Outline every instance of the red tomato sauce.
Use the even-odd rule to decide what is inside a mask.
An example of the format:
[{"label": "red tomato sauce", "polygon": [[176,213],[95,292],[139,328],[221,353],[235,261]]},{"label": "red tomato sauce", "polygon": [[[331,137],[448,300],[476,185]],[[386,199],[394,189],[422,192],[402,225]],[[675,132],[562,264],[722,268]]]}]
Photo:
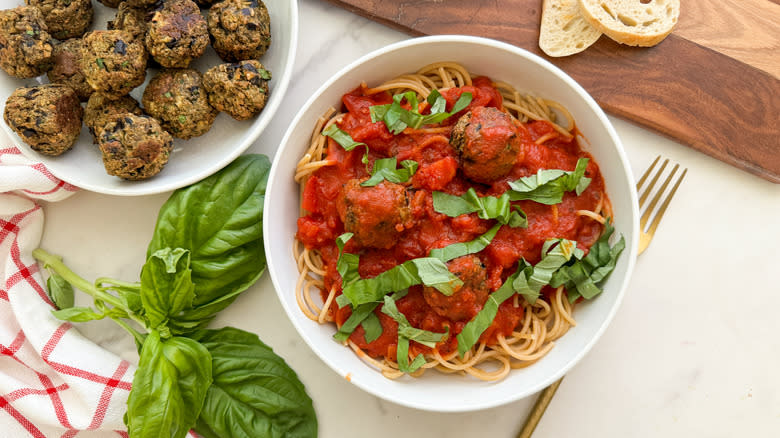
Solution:
[{"label": "red tomato sauce", "polygon": [[[429,133],[408,129],[398,135],[391,134],[382,121],[372,123],[369,110],[371,106],[392,103],[392,96],[385,92],[369,95],[360,87],[342,96],[344,117],[337,125],[356,141],[367,144],[368,167],[362,160],[367,148],[360,146],[348,152],[332,139],[328,138],[327,159],[336,164],[318,169],[305,184],[302,203],[306,215],[299,218],[297,237],[309,250],[319,250],[325,265],[323,300],[332,288],[341,289],[341,279],[336,269],[338,254],[335,240],[345,229],[337,208],[342,189],[349,180],[367,178],[375,160],[395,156],[398,161],[413,160],[419,162],[419,168],[407,185],[411,218],[394,245],[388,248],[362,247],[352,240],[346,243],[345,251],[360,255],[359,272],[362,278],[370,278],[408,260],[427,256],[430,250],[454,243],[473,240],[493,226],[496,221],[479,219],[475,213],[452,218],[433,210],[432,192],[436,190],[459,196],[473,186],[480,196],[497,196],[509,189],[508,182],[534,174],[541,169],[573,170],[579,158],[590,158],[585,175],[593,181],[579,197],[571,191],[565,194],[562,203],[552,206],[529,201],[514,202],[528,215],[528,228],[501,227],[489,246],[477,255],[487,271],[487,285],[492,294],[514,270],[521,257],[534,264],[540,260],[542,246],[546,239],[561,238],[577,241],[579,247],[586,251],[602,233],[602,225],[591,219],[576,214],[576,210],[593,210],[604,195],[604,182],[598,166],[589,154],[580,149],[575,139],[558,134],[549,122],[537,121],[518,125],[518,135],[522,142],[522,151],[508,175],[488,185],[470,181],[463,175],[457,151],[450,144],[450,132]],[[435,347],[443,357],[458,350],[456,337],[468,320],[447,318],[434,311],[424,298],[423,286],[413,286],[405,297],[397,301],[397,307],[414,327],[439,333],[449,330],[449,335]],[[474,98],[468,107],[438,125],[452,127],[463,114],[479,106],[501,108],[502,98],[488,77],[474,78],[473,85],[442,91],[449,111],[462,93],[470,92]],[[395,360],[398,338],[396,321],[381,312],[381,306],[375,310],[383,329],[381,336],[372,342],[366,342],[363,328],[359,325],[349,339],[371,356]],[[511,299],[502,304],[492,324],[481,336],[480,341],[494,345],[498,335],[509,336],[522,321],[524,309]],[[329,310],[339,328],[351,314],[349,305],[339,309],[334,300]],[[480,311],[485,302],[473,302],[459,306],[459,312],[467,312],[472,317]],[[410,348],[411,354],[430,352],[430,348],[412,341]],[[554,133],[544,144],[535,144],[536,140]],[[422,102],[420,110],[424,115],[428,104]],[[547,287],[542,296],[551,292]]]}]

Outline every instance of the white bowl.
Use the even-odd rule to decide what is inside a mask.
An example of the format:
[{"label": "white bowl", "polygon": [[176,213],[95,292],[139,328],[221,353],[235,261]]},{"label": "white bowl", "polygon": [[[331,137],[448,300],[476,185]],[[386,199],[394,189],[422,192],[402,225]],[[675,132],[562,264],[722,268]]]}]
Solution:
[{"label": "white bowl", "polygon": [[[348,382],[386,400],[409,407],[432,411],[449,412],[470,411],[498,406],[533,394],[560,378],[587,353],[604,331],[618,308],[634,265],[638,238],[638,212],[633,179],[625,153],[616,132],[596,102],[572,79],[550,63],[520,48],[493,40],[466,36],[436,36],[418,38],[391,45],[367,55],[348,66],[326,82],[305,104],[290,126],[275,157],[266,193],[264,231],[269,272],[282,304],[297,330],[313,351],[328,365]],[[299,188],[293,179],[296,164],[308,145],[315,121],[330,106],[339,108],[341,96],[364,81],[372,86],[435,61],[460,61],[469,71],[509,83],[517,87],[560,102],[573,114],[578,127],[591,144],[586,148],[599,163],[613,207],[616,231],[625,236],[627,245],[601,295],[591,301],[577,306],[574,313],[577,323],[542,360],[524,369],[513,370],[503,381],[491,383],[468,377],[429,372],[418,378],[405,376],[397,380],[389,380],[357,357],[351,349],[333,341],[334,326],[317,324],[303,315],[295,301],[295,285],[298,274],[292,251],[292,245],[299,213]]]},{"label": "white bowl", "polygon": [[[74,148],[58,157],[45,156],[34,151],[19,138],[4,122],[0,124],[23,153],[31,159],[42,162],[58,178],[86,190],[113,195],[128,196],[146,195],[170,191],[203,179],[225,166],[248,148],[267,126],[282,101],[290,80],[297,45],[298,27],[298,10],[296,0],[264,0],[271,18],[272,45],[259,61],[272,73],[269,98],[266,106],[258,116],[246,121],[236,121],[226,114],[220,113],[208,134],[188,140],[175,139],[173,152],[168,163],[160,173],[149,179],[141,181],[126,181],[107,174],[104,168],[100,151],[85,126]],[[48,82],[46,76],[26,80],[14,78],[0,71],[0,113],[4,111],[6,99],[18,87]],[[91,29],[105,29],[107,21],[113,19],[116,10],[106,7],[98,2],[93,2],[95,17]],[[222,63],[210,45],[206,53],[191,66],[204,73],[209,67]],[[147,74],[147,81],[130,93],[140,102],[144,88],[157,69],[149,68]]]}]

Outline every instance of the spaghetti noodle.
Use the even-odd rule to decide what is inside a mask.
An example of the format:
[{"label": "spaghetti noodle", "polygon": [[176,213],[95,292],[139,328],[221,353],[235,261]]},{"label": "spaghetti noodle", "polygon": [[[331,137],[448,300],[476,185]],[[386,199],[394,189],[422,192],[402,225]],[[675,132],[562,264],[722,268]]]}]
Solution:
[{"label": "spaghetti noodle", "polygon": [[[350,112],[368,111],[365,99],[388,100],[390,96],[411,92],[423,103],[434,90],[446,96],[451,108],[452,90],[474,90],[477,96],[491,95],[487,105],[496,105],[531,137],[525,144],[524,166],[515,165],[512,176],[533,174],[539,166],[532,162],[560,165],[587,156],[576,143],[577,133],[572,115],[561,104],[520,92],[511,85],[474,76],[461,65],[449,61],[427,65],[415,73],[400,76],[376,87],[369,87],[364,83],[355,91],[345,112],[330,109],[316,122],[310,145],[296,166],[294,179],[302,186],[301,218],[309,216],[308,206],[325,202],[325,191],[333,195],[344,181],[338,178],[345,160],[353,162],[363,154],[363,147],[348,154],[322,133],[332,125],[340,126]],[[503,326],[495,321],[475,345],[462,355],[451,343],[463,323],[444,321],[450,343],[442,341],[434,349],[413,343],[409,353],[412,360],[417,353],[423,353],[426,362],[410,375],[417,376],[432,368],[443,373],[467,374],[483,380],[500,380],[507,376],[511,369],[529,366],[547,354],[557,340],[576,324],[572,315],[573,305],[564,286],[549,287],[532,303],[516,294],[501,305],[498,318],[509,313]],[[301,221],[293,249],[300,274],[296,286],[296,301],[306,317],[319,323],[335,323],[340,328],[349,312],[338,306],[337,298],[342,292],[341,281],[334,262],[336,258],[333,234],[344,226],[335,218],[322,217],[308,232],[301,231]],[[597,165],[590,160],[587,172],[593,183],[579,196],[568,195],[562,204],[548,205],[519,201],[528,214],[530,231],[544,227],[539,233],[561,233],[546,237],[574,237],[585,252],[602,233],[611,209]],[[445,122],[416,128],[406,127],[393,147],[378,146],[372,134],[388,140],[388,131],[378,122],[380,134],[359,132],[362,128],[352,123],[342,128],[353,133],[356,141],[367,143],[365,155],[369,162],[352,164],[356,175],[366,174],[362,165],[388,155],[395,149],[410,147],[422,162],[418,175],[424,174],[423,167],[438,169],[439,164],[452,161],[447,152],[457,115]],[[519,242],[517,236],[528,232],[515,231],[505,226],[500,229],[491,246],[488,282],[494,292],[511,271],[505,259],[509,253],[514,255],[513,263],[529,254],[536,246]],[[369,348],[362,330],[357,330],[344,342],[363,360],[390,379],[404,375],[392,354]],[[390,252],[379,250],[365,256],[377,265],[369,269],[369,277],[389,268]],[[457,227],[489,222],[472,215],[471,219],[453,220],[447,231],[461,239],[464,233],[457,232]],[[422,198],[431,194],[430,184],[413,180]],[[417,290],[404,300],[416,300],[419,306],[427,306],[422,294]],[[389,343],[386,351],[393,352],[392,333],[375,341]],[[480,188],[484,193],[498,194],[500,184]],[[304,194],[309,189],[321,195],[319,201]],[[424,235],[427,250],[436,231]],[[393,327],[382,314],[384,328]],[[426,321],[443,319],[429,315]],[[457,186],[465,192],[462,180]],[[473,103],[462,114],[474,107]]]}]

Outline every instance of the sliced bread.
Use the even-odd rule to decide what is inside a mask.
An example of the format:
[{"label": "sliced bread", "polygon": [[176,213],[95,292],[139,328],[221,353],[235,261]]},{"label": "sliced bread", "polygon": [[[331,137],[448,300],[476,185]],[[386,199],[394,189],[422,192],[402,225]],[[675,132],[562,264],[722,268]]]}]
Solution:
[{"label": "sliced bread", "polygon": [[548,55],[552,57],[559,57],[571,55],[582,51],[594,43],[600,37],[601,33],[590,25],[580,14],[577,0],[543,0],[539,41],[540,48]]},{"label": "sliced bread", "polygon": [[656,45],[669,35],[676,24],[680,13],[680,0],[579,0],[580,11],[582,15],[592,26],[616,41],[628,45],[646,47]]}]

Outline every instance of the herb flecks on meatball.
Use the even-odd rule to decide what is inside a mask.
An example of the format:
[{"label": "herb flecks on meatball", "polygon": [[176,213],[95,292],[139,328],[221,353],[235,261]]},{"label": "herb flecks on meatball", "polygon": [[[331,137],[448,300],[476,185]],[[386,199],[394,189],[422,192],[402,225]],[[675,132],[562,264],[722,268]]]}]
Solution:
[{"label": "herb flecks on meatball", "polygon": [[21,87],[15,90],[7,100],[4,112],[4,120],[32,149],[46,155],[57,156],[69,150],[75,143],[79,136],[81,129],[83,113],[79,98],[73,89],[67,86],[56,84],[48,84],[32,87]]},{"label": "herb flecks on meatball", "polygon": [[20,78],[29,78],[36,77],[48,71],[52,67],[54,46],[41,12],[37,7],[26,6],[13,9],[0,11],[0,67],[9,75]]},{"label": "herb flecks on meatball", "polygon": [[231,62],[260,58],[268,49],[271,43],[271,31],[270,18],[266,5],[260,0],[225,0],[215,4],[209,9],[208,20],[208,28],[214,49],[223,60]]},{"label": "herb flecks on meatball", "polygon": [[477,107],[461,117],[453,128],[450,143],[457,151],[461,161],[461,167],[465,176],[473,181],[489,184],[507,175],[515,164],[520,160],[523,150],[522,141],[518,134],[517,128],[509,115],[493,107]]},{"label": "herb flecks on meatball", "polygon": [[204,74],[204,86],[208,93],[209,103],[216,109],[224,112],[237,120],[246,120],[261,112],[265,106],[269,92],[268,82],[271,78],[271,73],[265,69],[261,63],[255,60],[250,60],[237,63],[221,64],[213,67]]},{"label": "herb flecks on meatball", "polygon": [[487,280],[487,273],[484,265],[476,255],[469,255],[457,258],[447,263],[448,269],[464,283],[450,296],[446,296],[434,288],[428,287],[423,287],[423,296],[425,300],[437,314],[455,321],[467,321],[473,318],[484,305],[490,292]]},{"label": "herb flecks on meatball", "polygon": [[139,116],[127,113],[123,115],[116,115],[110,122],[105,125],[98,138],[105,168],[108,174],[129,180],[140,180],[149,178],[159,173],[167,163],[173,146],[173,139],[160,125],[155,119],[147,116]]},{"label": "herb flecks on meatball", "polygon": [[396,244],[401,234],[411,223],[411,211],[409,205],[409,196],[404,186],[386,181],[371,187],[360,187],[361,180],[352,179],[345,184],[338,199],[337,209],[346,231],[353,233],[355,241],[362,246],[378,248],[389,248]]},{"label": "herb flecks on meatball", "polygon": [[191,0],[165,0],[160,9],[154,11],[148,27],[145,39],[147,49],[154,60],[164,67],[173,68],[187,68],[193,60],[202,56],[206,49],[209,41],[206,21],[201,14],[197,5]]},{"label": "herb flecks on meatball", "polygon": [[84,123],[89,129],[94,138],[94,143],[98,143],[98,137],[104,126],[116,116],[122,114],[142,115],[143,113],[138,102],[132,97],[128,95],[115,99],[111,99],[102,93],[96,91],[88,100],[84,113]]},{"label": "herb flecks on meatball", "polygon": [[83,36],[91,24],[93,19],[94,12],[91,0],[25,0],[26,4],[38,7],[42,14],[45,22],[48,28],[48,32],[55,38],[62,40]]},{"label": "herb flecks on meatball", "polygon": [[73,38],[56,45],[54,49],[54,61],[52,69],[47,74],[48,78],[51,83],[56,83],[68,86],[74,89],[79,97],[83,101],[87,101],[94,91],[94,90],[87,82],[82,70],[80,61],[83,45],[81,38]]},{"label": "herb flecks on meatball", "polygon": [[81,66],[88,83],[97,91],[102,92],[111,98],[118,98],[125,95],[144,82],[146,74],[146,53],[142,44],[139,40],[134,40],[130,34],[121,30],[96,30],[88,33],[84,38],[84,46],[82,50]]},{"label": "herb flecks on meatball", "polygon": [[143,106],[147,113],[159,120],[164,129],[176,138],[187,139],[205,134],[211,127],[218,113],[208,102],[207,92],[203,86],[202,74],[195,69],[165,69],[155,75],[144,90],[142,101]]}]

